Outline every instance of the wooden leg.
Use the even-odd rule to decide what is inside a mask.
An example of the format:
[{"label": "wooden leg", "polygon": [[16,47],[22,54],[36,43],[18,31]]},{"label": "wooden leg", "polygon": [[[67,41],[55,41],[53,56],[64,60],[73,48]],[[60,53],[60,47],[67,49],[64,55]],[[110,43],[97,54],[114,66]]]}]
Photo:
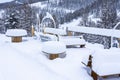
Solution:
[{"label": "wooden leg", "polygon": [[90,54],[89,59],[87,66],[91,68],[92,68],[92,56]]},{"label": "wooden leg", "polygon": [[80,48],[84,48],[86,46],[84,45],[80,45]]},{"label": "wooden leg", "polygon": [[120,73],[119,76],[120,78]]},{"label": "wooden leg", "polygon": [[97,80],[98,76],[93,70],[91,73],[91,75],[93,78],[93,80]]}]

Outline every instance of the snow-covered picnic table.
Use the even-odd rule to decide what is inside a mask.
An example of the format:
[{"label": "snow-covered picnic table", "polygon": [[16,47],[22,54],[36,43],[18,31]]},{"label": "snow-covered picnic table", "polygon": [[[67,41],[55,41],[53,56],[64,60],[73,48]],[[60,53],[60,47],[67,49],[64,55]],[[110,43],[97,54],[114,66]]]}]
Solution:
[{"label": "snow-covered picnic table", "polygon": [[110,48],[112,49],[100,50],[96,51],[93,55],[92,53],[92,71],[93,69],[92,75],[94,78],[94,80],[97,80],[97,76],[103,76],[101,77],[106,76],[120,74],[120,49],[114,48]]},{"label": "snow-covered picnic table", "polygon": [[82,36],[61,36],[59,37],[59,41],[60,41],[64,43],[68,46],[72,45],[77,46],[84,47],[86,43],[86,42],[83,38]]}]

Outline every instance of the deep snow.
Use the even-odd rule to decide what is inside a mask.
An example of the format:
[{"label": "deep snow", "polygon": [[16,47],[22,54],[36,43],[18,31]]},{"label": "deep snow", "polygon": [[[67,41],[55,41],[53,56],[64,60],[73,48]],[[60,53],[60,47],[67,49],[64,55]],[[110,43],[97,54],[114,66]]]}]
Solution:
[{"label": "deep snow", "polygon": [[[10,38],[3,35],[0,35],[0,36],[2,39],[0,41],[0,51],[1,49],[0,58],[0,74],[1,78],[0,80],[80,80],[78,79],[85,80],[92,80],[92,79],[87,73],[87,72],[82,66],[81,62],[82,58],[81,56],[86,55],[90,54],[89,51],[89,49],[83,49],[77,48],[76,50],[72,49],[68,49],[67,52],[67,56],[65,59],[61,59],[49,60],[45,57],[41,51],[42,43],[41,44],[40,40],[35,40],[32,38],[24,38],[22,43],[11,43],[11,42]],[[82,55],[81,54],[81,53],[85,53]],[[85,50],[87,51],[84,51]]]},{"label": "deep snow", "polygon": [[[23,42],[19,43],[11,43],[11,39],[10,38],[5,36],[5,35],[0,34],[0,52],[1,50],[0,57],[0,80],[92,80],[92,79],[88,73],[87,71],[88,71],[87,67],[86,67],[80,62],[83,61],[86,63],[87,63],[89,54],[93,53],[96,51],[100,50],[104,50],[102,45],[86,43],[86,48],[67,48],[66,52],[67,54],[67,56],[63,59],[59,58],[54,60],[49,60],[41,51],[43,42],[32,37],[25,37],[23,38]],[[106,80],[119,80],[119,78],[115,79],[116,78],[111,78]],[[120,49],[115,49],[118,50]]]},{"label": "deep snow", "polygon": [[14,0],[0,0],[0,3],[10,2]]}]

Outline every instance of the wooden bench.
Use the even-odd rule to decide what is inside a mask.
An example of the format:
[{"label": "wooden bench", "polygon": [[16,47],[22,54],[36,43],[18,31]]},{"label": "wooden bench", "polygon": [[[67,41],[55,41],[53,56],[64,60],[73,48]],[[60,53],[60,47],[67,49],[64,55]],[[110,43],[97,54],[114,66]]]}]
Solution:
[{"label": "wooden bench", "polygon": [[56,36],[58,41],[65,43],[66,46],[80,46],[81,48],[85,47],[86,42],[83,38],[83,36],[68,36],[66,30],[61,29],[49,28],[45,28],[44,31],[45,34],[49,34],[54,35]]}]

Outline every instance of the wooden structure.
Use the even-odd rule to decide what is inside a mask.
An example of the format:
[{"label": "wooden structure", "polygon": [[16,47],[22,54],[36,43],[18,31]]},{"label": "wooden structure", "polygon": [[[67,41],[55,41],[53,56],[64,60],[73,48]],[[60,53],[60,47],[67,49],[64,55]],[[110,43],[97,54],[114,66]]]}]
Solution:
[{"label": "wooden structure", "polygon": [[66,47],[63,43],[56,41],[47,41],[49,42],[44,42],[42,48],[42,52],[45,56],[51,60],[58,58],[64,58],[66,55]]},{"label": "wooden structure", "polygon": [[59,41],[64,42],[67,47],[72,46],[80,46],[80,48],[86,47],[85,46],[86,42],[83,38],[82,36],[61,36]]},{"label": "wooden structure", "polygon": [[70,31],[68,31],[67,34],[69,36],[73,36],[73,33]]},{"label": "wooden structure", "polygon": [[45,55],[45,56],[51,60],[58,58],[63,58],[67,55],[65,53],[67,52],[57,53],[49,53],[42,51]]},{"label": "wooden structure", "polygon": [[34,36],[35,35],[35,31],[33,25],[32,26],[31,31],[31,35]]},{"label": "wooden structure", "polygon": [[22,42],[22,37],[27,35],[27,34],[26,30],[20,29],[8,29],[6,33],[6,36],[11,37],[11,42]]},{"label": "wooden structure", "polygon": [[19,37],[12,37],[12,42],[22,42],[22,36],[17,36]]},{"label": "wooden structure", "polygon": [[[91,75],[93,78],[93,80],[97,80],[101,77],[104,78],[108,78],[106,77],[116,75],[120,76],[120,70],[119,72],[120,68],[120,67],[119,63],[120,65],[119,59],[120,61],[119,57],[120,59],[119,51],[116,55],[116,53],[112,54],[108,53],[109,54],[106,53],[102,54],[102,53],[98,56],[93,55],[95,56],[91,55],[89,56],[89,60],[87,65],[85,64],[87,66],[91,68]],[[99,59],[101,60],[98,60]]]}]

